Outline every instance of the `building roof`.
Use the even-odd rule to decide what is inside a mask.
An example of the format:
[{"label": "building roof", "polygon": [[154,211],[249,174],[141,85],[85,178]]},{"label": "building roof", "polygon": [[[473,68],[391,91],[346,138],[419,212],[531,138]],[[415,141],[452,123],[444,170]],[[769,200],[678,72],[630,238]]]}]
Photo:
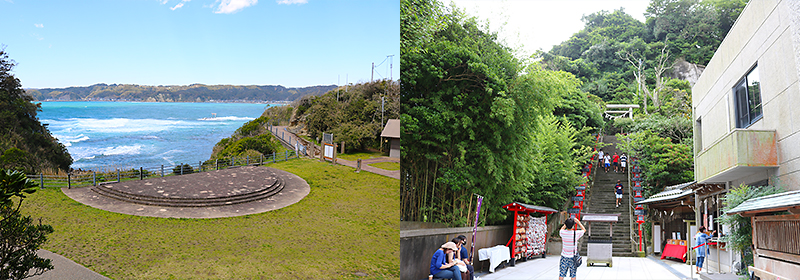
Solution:
[{"label": "building roof", "polygon": [[786,211],[795,208],[800,208],[800,190],[760,197],[749,199],[733,209],[727,212],[727,214],[741,214],[744,216],[751,216],[757,213],[769,212]]},{"label": "building roof", "polygon": [[653,195],[644,200],[643,200],[635,204],[650,204],[672,200],[675,200],[693,194],[692,186],[696,184],[696,181],[689,182],[680,184],[666,187],[663,191]]},{"label": "building roof", "polygon": [[386,124],[381,134],[381,137],[396,138],[400,138],[400,120],[398,119],[389,119]]},{"label": "building roof", "polygon": [[502,207],[510,211],[515,211],[531,213],[534,212],[549,214],[559,212],[556,210],[548,207],[531,205],[517,202],[513,202],[503,206]]}]

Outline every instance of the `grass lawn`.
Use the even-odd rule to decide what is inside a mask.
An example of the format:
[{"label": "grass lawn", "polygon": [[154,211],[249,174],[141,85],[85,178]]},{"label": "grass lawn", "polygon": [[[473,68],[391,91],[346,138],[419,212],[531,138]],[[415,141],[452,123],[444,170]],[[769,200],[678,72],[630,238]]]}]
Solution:
[{"label": "grass lawn", "polygon": [[339,154],[338,153],[337,158],[345,159],[346,160],[355,161],[360,158],[362,159],[377,158],[384,156],[384,153],[378,152],[356,152],[358,153],[343,154]]},{"label": "grass lawn", "polygon": [[400,163],[394,162],[379,162],[377,163],[369,164],[369,166],[391,171],[396,170],[400,170]]},{"label": "grass lawn", "polygon": [[[183,219],[140,217],[108,212],[89,207],[74,201],[57,189],[40,190],[26,198],[22,207],[24,213],[53,226],[55,232],[49,236],[44,248],[64,256],[108,277],[116,279],[392,279],[399,278],[399,197],[398,180],[366,172],[358,174],[352,172],[352,168],[304,159],[267,165],[297,174],[308,182],[311,188],[310,194],[298,203],[278,210],[240,217],[211,219]],[[356,272],[367,273],[366,277],[357,277]]]}]

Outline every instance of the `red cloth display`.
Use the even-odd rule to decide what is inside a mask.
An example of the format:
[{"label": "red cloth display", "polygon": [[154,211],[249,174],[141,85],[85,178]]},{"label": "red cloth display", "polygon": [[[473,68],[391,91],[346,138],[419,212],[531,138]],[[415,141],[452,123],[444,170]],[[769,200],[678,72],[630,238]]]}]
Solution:
[{"label": "red cloth display", "polygon": [[661,259],[664,259],[666,257],[670,257],[680,259],[684,262],[686,262],[686,257],[687,248],[688,247],[679,245],[671,244],[666,244],[663,251],[662,256],[661,254]]}]

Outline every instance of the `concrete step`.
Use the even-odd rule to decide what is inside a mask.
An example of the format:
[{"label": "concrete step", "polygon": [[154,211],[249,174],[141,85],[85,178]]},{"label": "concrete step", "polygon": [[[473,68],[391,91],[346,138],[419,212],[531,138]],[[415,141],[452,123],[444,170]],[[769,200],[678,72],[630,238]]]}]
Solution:
[{"label": "concrete step", "polygon": [[91,187],[92,191],[104,196],[132,203],[150,205],[172,207],[199,207],[222,206],[248,202],[267,198],[280,192],[285,185],[282,179],[278,179],[271,185],[257,191],[235,195],[209,198],[194,198],[156,197],[143,195],[139,195],[125,192],[103,186]]}]

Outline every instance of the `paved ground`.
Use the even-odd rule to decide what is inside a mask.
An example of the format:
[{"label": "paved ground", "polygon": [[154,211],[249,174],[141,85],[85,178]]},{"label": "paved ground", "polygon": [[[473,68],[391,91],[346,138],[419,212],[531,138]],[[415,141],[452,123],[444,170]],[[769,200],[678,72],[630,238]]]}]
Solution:
[{"label": "paved ground", "polygon": [[[363,171],[369,172],[393,178],[400,179],[400,170],[395,170],[391,171],[378,168],[368,165],[371,164],[381,162],[395,162],[399,163],[400,159],[396,158],[382,157],[381,158],[363,159],[361,166]],[[343,165],[355,168],[357,167],[357,162],[341,159],[337,159],[337,163]]]},{"label": "paved ground", "polygon": [[51,252],[46,250],[37,250],[37,255],[44,258],[51,259],[54,269],[37,276],[26,279],[39,280],[49,280],[70,279],[93,280],[104,280],[110,279],[97,273],[60,255]]},{"label": "paved ground", "polygon": [[[123,201],[97,194],[88,187],[68,189],[62,188],[63,192],[72,199],[92,207],[112,212],[132,215],[169,218],[214,218],[229,217],[253,214],[279,209],[298,202],[310,193],[310,188],[307,182],[301,178],[291,173],[277,169],[266,167],[247,166],[179,176],[129,181],[113,184],[133,188],[156,188],[165,181],[172,184],[171,188],[185,191],[183,195],[201,192],[216,188],[228,189],[229,184],[246,184],[250,176],[245,176],[246,173],[265,171],[274,172],[283,178],[285,185],[283,189],[278,193],[265,199],[231,205],[208,207],[173,207],[142,205]],[[224,193],[220,191],[216,193]]]},{"label": "paved ground", "polygon": [[[371,164],[381,162],[400,162],[399,158],[382,157],[380,158],[366,159],[362,161],[362,171],[369,172],[393,178],[400,179],[400,171],[398,170],[391,171],[369,166]],[[271,132],[277,137],[288,143],[295,143],[299,137],[292,133],[286,131],[287,126],[273,126],[273,130]],[[348,166],[353,168],[357,168],[357,162],[337,158],[337,164]]]},{"label": "paved ground", "polygon": [[[654,257],[643,258],[629,257],[613,257],[613,267],[607,267],[602,265],[587,267],[585,263],[577,270],[577,279],[624,279],[650,280],[687,279],[690,267],[682,263],[670,261],[664,261]],[[534,259],[519,263],[514,267],[498,268],[495,273],[477,275],[482,280],[504,279],[513,280],[557,279],[560,256],[553,256],[549,255],[546,259]],[[672,262],[679,265],[675,266],[666,262]],[[568,274],[565,279],[570,279]],[[697,275],[694,275],[697,280]]]}]

